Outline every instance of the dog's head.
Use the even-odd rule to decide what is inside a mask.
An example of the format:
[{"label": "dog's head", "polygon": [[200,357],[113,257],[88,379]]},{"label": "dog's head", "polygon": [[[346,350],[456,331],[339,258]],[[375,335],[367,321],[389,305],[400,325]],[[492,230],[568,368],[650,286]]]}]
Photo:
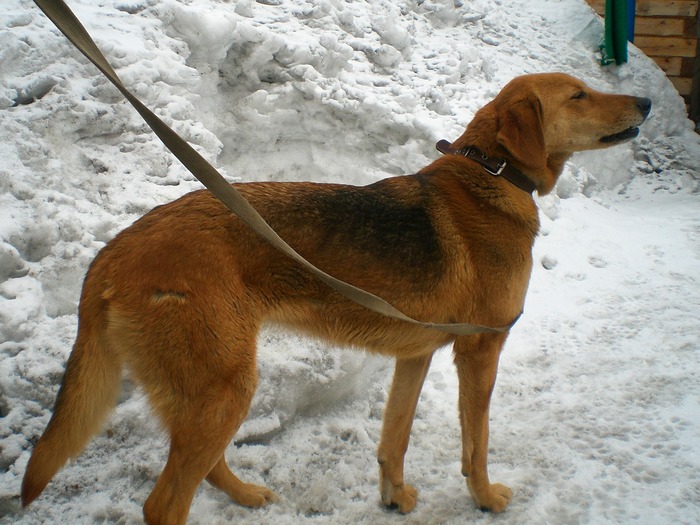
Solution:
[{"label": "dog's head", "polygon": [[535,183],[539,194],[546,194],[553,188],[566,159],[574,152],[608,147],[636,137],[651,108],[651,101],[647,98],[601,93],[590,88],[577,79],[565,74],[549,73],[518,77],[505,86],[496,98],[479,111],[463,136],[453,144],[456,148],[473,145],[493,156],[503,157],[519,169]]}]

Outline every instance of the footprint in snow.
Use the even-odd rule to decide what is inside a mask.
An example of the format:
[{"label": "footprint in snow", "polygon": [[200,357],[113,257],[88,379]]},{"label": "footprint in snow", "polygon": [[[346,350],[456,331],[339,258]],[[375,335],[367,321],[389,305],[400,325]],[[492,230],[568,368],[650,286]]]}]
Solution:
[{"label": "footprint in snow", "polygon": [[588,258],[589,264],[590,264],[594,267],[599,268],[605,268],[608,264],[608,262],[600,256],[598,255],[593,255]]}]

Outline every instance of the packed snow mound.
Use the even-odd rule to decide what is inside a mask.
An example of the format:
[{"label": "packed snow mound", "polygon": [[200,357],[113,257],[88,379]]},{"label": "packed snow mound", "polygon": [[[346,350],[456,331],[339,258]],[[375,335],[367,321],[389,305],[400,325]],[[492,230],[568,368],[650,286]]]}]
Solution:
[{"label": "packed snow mound", "polygon": [[[554,194],[540,199],[542,226],[526,313],[509,339],[494,400],[491,472],[514,487],[516,496],[502,523],[699,523],[700,415],[697,363],[700,292],[698,288],[700,143],[681,98],[655,63],[632,46],[627,66],[600,68],[595,52],[604,27],[584,0],[421,0],[359,2],[343,0],[197,0],[70,0],[70,4],[132,91],[232,180],[306,180],[366,184],[388,176],[413,173],[437,157],[434,142],[458,137],[475,113],[513,77],[527,73],[559,71],[575,75],[599,90],[651,97],[654,107],[637,140],[608,150],[576,155],[567,165]],[[152,208],[201,187],[171,156],[114,88],[67,42],[37,8],[25,0],[6,0],[0,8],[0,457],[0,523],[139,523],[142,505],[167,457],[167,444],[141,392],[126,378],[118,405],[106,428],[76,461],[62,470],[28,511],[19,510],[18,488],[32,447],[48,420],[77,326],[76,312],[83,275],[94,256],[115,234]],[[460,438],[455,406],[456,382],[447,351],[436,356],[419,404],[406,476],[422,490],[419,506],[411,517],[395,516],[378,505],[375,452],[392,364],[388,360],[339,349],[267,326],[259,336],[260,385],[248,418],[229,450],[233,467],[247,481],[267,485],[284,497],[281,503],[259,512],[238,508],[211,488],[202,488],[193,502],[190,522],[459,523],[489,519],[474,509],[459,474]]]}]

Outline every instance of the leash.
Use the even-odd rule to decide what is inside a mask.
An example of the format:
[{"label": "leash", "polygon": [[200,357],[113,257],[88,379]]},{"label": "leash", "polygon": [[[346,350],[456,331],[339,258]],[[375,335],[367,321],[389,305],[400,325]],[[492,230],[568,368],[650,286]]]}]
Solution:
[{"label": "leash", "polygon": [[507,326],[499,328],[493,328],[463,323],[434,323],[418,321],[406,315],[390,304],[377,296],[338,279],[319,269],[307,261],[284,241],[266,222],[245,198],[212,166],[184,140],[133,95],[123,84],[80,22],[63,0],[34,0],[36,4],[56,26],[111,82],[123,95],[143,118],[165,145],[198,180],[253,230],[275,247],[300,264],[332,288],[349,299],[379,314],[416,325],[456,335],[470,335],[482,333],[505,333],[513,326],[520,316]]},{"label": "leash", "polygon": [[535,184],[527,177],[504,160],[492,159],[483,154],[480,150],[473,146],[469,146],[458,150],[453,150],[451,143],[443,139],[436,144],[436,149],[444,154],[453,154],[460,155],[477,162],[483,166],[486,172],[493,176],[500,176],[522,190],[530,194],[534,192],[536,188]]}]

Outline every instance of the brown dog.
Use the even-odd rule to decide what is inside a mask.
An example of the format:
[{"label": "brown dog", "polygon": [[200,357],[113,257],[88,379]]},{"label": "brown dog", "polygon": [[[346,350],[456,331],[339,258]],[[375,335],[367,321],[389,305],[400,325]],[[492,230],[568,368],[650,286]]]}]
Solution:
[{"label": "brown dog", "polygon": [[[459,337],[385,318],[348,301],[257,236],[207,191],[198,191],[155,209],[118,235],[98,255],[87,273],[80,302],[78,334],[49,425],[32,453],[22,485],[23,505],[33,501],[67,459],[78,454],[103,422],[118,393],[123,366],[128,368],[144,390],[171,437],[168,461],[143,509],[149,524],[184,524],[195,490],[204,478],[244,506],[262,506],[276,497],[270,490],[241,482],[227,467],[223,453],[246,415],[256,387],[256,335],[263,322],[279,323],[334,342],[396,357],[396,369],[387,405],[378,453],[381,497],[385,505],[397,505],[401,513],[413,510],[417,490],[404,483],[403,463],[417,400],[434,351],[452,341],[459,380],[459,403],[463,440],[462,469],[476,506],[500,513],[512,497],[510,488],[490,483],[487,471],[488,410],[499,358],[507,334],[487,334]],[[482,165],[460,154],[441,157],[416,175],[391,178],[364,187],[305,183],[249,183],[236,186],[286,241],[319,268],[382,297],[416,319],[437,322],[468,322],[489,326],[507,326],[522,310],[532,266],[531,249],[539,227],[537,210],[531,194],[486,171]],[[598,93],[565,74],[545,74],[520,77],[508,84],[494,100],[478,112],[464,134],[452,145],[455,151],[471,146],[518,169],[541,195],[550,192],[571,152],[606,147],[634,137],[651,108],[649,99]]]}]

